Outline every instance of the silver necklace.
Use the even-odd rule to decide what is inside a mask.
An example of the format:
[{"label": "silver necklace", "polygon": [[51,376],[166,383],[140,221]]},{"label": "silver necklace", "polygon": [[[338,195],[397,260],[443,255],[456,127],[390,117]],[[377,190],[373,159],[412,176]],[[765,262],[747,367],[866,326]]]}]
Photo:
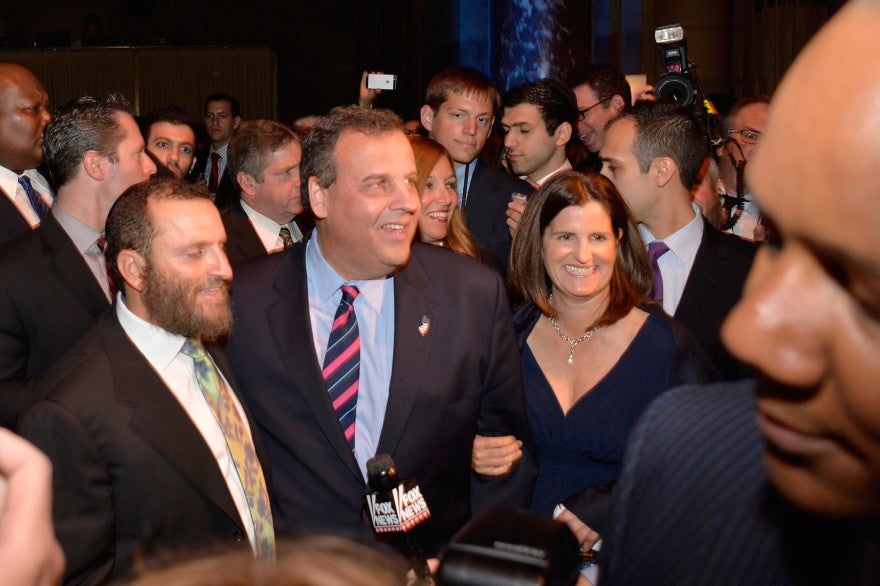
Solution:
[{"label": "silver necklace", "polygon": [[599,325],[595,325],[585,332],[582,336],[577,339],[573,339],[562,332],[558,325],[556,317],[552,316],[548,316],[548,320],[553,327],[556,333],[565,341],[570,344],[570,352],[566,361],[569,365],[573,364],[573,354],[578,344],[592,337],[598,329]]}]

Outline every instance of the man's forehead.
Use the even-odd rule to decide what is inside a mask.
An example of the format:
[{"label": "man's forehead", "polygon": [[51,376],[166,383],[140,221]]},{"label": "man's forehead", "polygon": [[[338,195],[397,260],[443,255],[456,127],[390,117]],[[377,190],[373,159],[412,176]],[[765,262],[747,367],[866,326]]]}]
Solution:
[{"label": "man's forehead", "polygon": [[749,127],[755,130],[762,130],[765,124],[768,111],[768,104],[764,102],[756,102],[745,106],[737,113],[734,119],[734,127],[737,128]]},{"label": "man's forehead", "polygon": [[450,91],[441,107],[445,105],[448,108],[463,108],[477,110],[479,114],[493,114],[493,104],[489,95],[472,91],[458,92]]},{"label": "man's forehead", "polygon": [[166,133],[170,130],[179,135],[181,133],[185,133],[187,138],[191,141],[195,141],[195,134],[193,130],[189,125],[173,123],[168,121],[158,121],[151,125],[149,134],[150,139],[155,138],[163,133]]}]

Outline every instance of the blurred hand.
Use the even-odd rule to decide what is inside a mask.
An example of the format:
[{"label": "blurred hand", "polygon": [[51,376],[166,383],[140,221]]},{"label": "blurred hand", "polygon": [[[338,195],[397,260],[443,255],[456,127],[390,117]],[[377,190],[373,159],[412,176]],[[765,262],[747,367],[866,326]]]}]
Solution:
[{"label": "blurred hand", "polygon": [[26,441],[5,429],[0,428],[0,485],[5,480],[6,488],[0,487],[0,579],[1,586],[48,586],[60,583],[65,567],[65,560],[63,552],[55,537],[52,520],[52,465],[43,453]]},{"label": "blurred hand", "polygon": [[514,436],[489,437],[476,435],[474,442],[472,456],[472,468],[479,474],[491,476],[500,476],[508,473],[513,465],[522,457],[522,442],[517,440]]},{"label": "blurred hand", "polygon": [[371,108],[376,98],[383,91],[380,89],[368,89],[367,84],[368,74],[382,74],[382,72],[374,71],[363,71],[359,90],[358,103],[362,108]]},{"label": "blurred hand", "polygon": [[[427,561],[428,567],[431,573],[432,577],[427,583],[434,584],[433,576],[436,575],[440,563],[438,558],[429,558]],[[407,586],[421,586],[426,584],[426,581],[419,581],[416,576],[414,570],[410,570],[407,574]]]},{"label": "blurred hand", "polygon": [[600,535],[581,521],[580,519],[567,509],[563,509],[556,517],[556,520],[566,523],[570,530],[574,533],[575,537],[583,550],[590,550],[600,537]]},{"label": "blurred hand", "polygon": [[525,203],[514,201],[508,203],[506,214],[507,218],[506,222],[512,238],[514,236],[517,230],[520,219],[526,207]]},{"label": "blurred hand", "polygon": [[655,87],[651,85],[646,85],[637,89],[633,94],[633,102],[644,101],[648,101],[653,102],[657,101],[657,97],[654,92],[655,92]]}]

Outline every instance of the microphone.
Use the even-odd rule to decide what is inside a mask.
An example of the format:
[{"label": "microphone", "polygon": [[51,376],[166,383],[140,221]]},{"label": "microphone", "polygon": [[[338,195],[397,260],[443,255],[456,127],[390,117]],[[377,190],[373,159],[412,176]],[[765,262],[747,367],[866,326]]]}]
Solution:
[{"label": "microphone", "polygon": [[379,454],[367,461],[368,484],[372,492],[366,496],[367,505],[374,531],[378,534],[402,533],[402,544],[405,555],[411,563],[417,578],[416,584],[432,584],[431,573],[420,541],[413,531],[419,524],[430,517],[428,506],[415,479],[400,480],[393,460],[388,454]]}]

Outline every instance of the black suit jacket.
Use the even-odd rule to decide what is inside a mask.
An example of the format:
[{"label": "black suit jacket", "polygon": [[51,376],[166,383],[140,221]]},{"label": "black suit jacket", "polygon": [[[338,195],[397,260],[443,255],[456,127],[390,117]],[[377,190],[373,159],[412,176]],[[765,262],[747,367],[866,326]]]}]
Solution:
[{"label": "black suit jacket", "polygon": [[474,167],[464,211],[468,226],[476,243],[496,255],[507,272],[511,242],[511,238],[506,222],[507,205],[511,200],[511,194],[517,192],[531,194],[534,190],[530,184],[506,173],[503,169],[486,165],[479,156],[473,163]]},{"label": "black suit jacket", "polygon": [[0,191],[0,246],[20,235],[25,234],[31,231],[30,225],[15,205],[9,198],[1,188]]},{"label": "black suit jacket", "polygon": [[[433,516],[422,529],[426,553],[433,554],[476,512],[492,506],[528,507],[535,470],[525,411],[521,372],[504,285],[496,271],[443,248],[415,243],[409,263],[394,276],[394,353],[387,410],[376,452],[391,454],[401,478],[414,477],[418,480]],[[304,241],[287,251],[241,265],[236,275],[233,297],[235,328],[226,352],[265,438],[275,474],[273,509],[278,533],[289,534],[313,531],[331,531],[371,539],[373,534],[363,508],[367,487],[330,402],[311,338]],[[525,456],[507,477],[480,478],[470,470],[472,442],[477,431],[486,435],[512,434],[525,440]],[[417,331],[423,315],[430,319],[430,330],[423,336]]]},{"label": "black suit jacket", "polygon": [[49,213],[39,227],[0,248],[0,425],[14,428],[22,414],[39,398],[36,382],[84,335],[96,318],[110,306],[103,290],[68,236],[53,215]]},{"label": "black suit jacket", "polygon": [[736,303],[740,300],[745,282],[757,249],[755,244],[715,229],[703,217],[704,229],[700,245],[674,317],[691,331],[726,379],[733,380],[750,376],[751,372],[727,352],[720,339],[720,328],[725,318]]},{"label": "black suit jacket", "polygon": [[[67,555],[67,581],[74,583],[102,583],[125,574],[137,554],[150,555],[165,550],[197,550],[216,542],[249,544],[242,522],[212,452],[181,405],[121,328],[114,308],[102,316],[78,345],[43,381],[47,397],[35,405],[22,420],[20,433],[47,454],[53,465],[53,514],[57,537]],[[209,345],[208,350],[237,395],[237,387],[221,351]],[[270,478],[263,445],[248,412],[254,443],[269,483]]]},{"label": "black suit jacket", "polygon": [[802,513],[783,500],[768,482],[762,460],[765,443],[756,425],[756,410],[753,380],[707,386],[685,387],[666,393],[649,406],[632,435],[618,489],[614,512],[617,523],[602,547],[602,586],[657,584],[694,585],[838,585],[877,584],[880,576],[880,529],[877,522],[852,524],[824,520]]},{"label": "black suit jacket", "polygon": [[[221,218],[227,234],[226,253],[231,265],[236,265],[249,259],[264,256],[268,254],[250,220],[238,201],[221,212]],[[311,214],[305,213],[296,217],[294,221],[305,237],[314,226],[314,221],[307,221]]]}]

